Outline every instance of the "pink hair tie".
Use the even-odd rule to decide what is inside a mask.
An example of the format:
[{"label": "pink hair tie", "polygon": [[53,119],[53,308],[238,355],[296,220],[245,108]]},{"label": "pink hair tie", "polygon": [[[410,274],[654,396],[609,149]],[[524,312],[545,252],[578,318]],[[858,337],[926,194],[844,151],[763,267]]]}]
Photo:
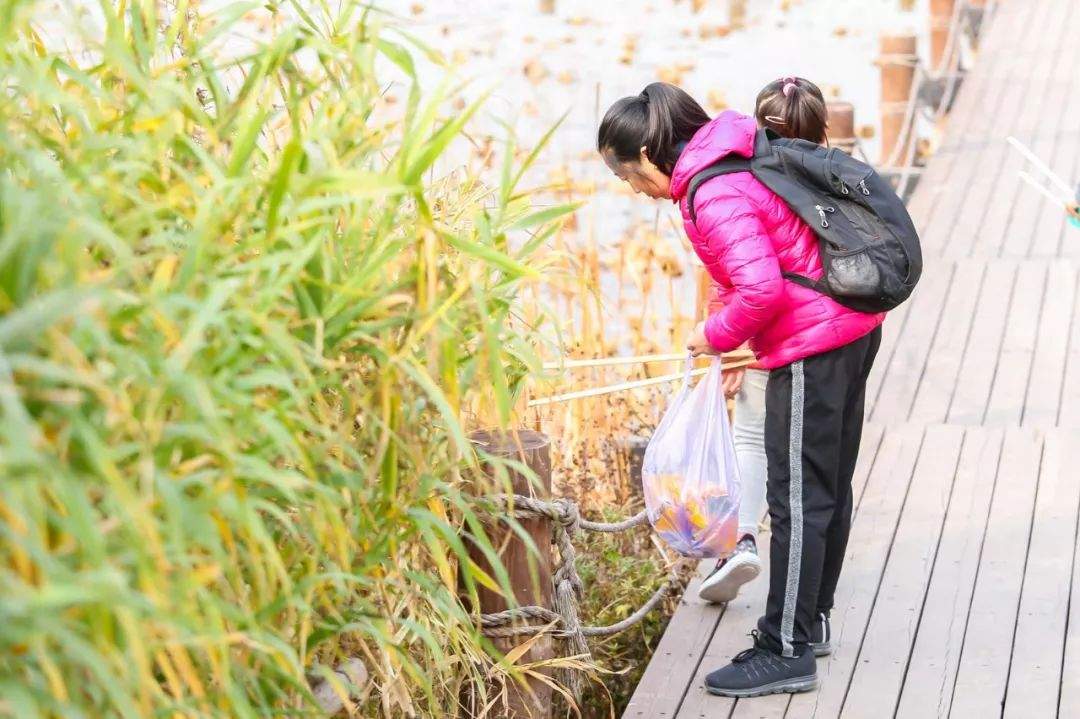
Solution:
[{"label": "pink hair tie", "polygon": [[785,97],[790,97],[791,93],[797,89],[797,85],[792,82],[788,82],[782,87],[782,92]]}]

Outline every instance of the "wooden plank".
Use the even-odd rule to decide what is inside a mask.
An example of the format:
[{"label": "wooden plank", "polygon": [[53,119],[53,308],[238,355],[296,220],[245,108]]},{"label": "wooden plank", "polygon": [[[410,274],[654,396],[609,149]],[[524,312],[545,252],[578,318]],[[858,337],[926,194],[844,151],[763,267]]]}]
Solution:
[{"label": "wooden plank", "polygon": [[729,662],[732,656],[751,645],[747,634],[756,627],[756,622],[763,610],[768,592],[768,573],[770,534],[762,533],[759,537],[758,549],[765,571],[755,580],[743,586],[737,598],[727,604],[722,619],[707,645],[699,655],[701,660],[675,716],[679,719],[702,719],[728,715],[734,703],[733,699],[710,695],[704,688],[704,679],[707,674]]},{"label": "wooden plank", "polygon": [[870,614],[870,609],[878,589],[886,559],[894,539],[897,520],[901,513],[923,436],[923,429],[910,425],[887,430],[870,476],[853,526],[831,620],[833,635],[833,653],[819,662],[817,667],[820,683],[818,691],[793,696],[787,712],[787,717],[835,717],[839,715]]},{"label": "wooden plank", "polygon": [[[1071,81],[1062,92],[1067,101],[1065,107],[1059,114],[1060,122],[1057,133],[1055,151],[1041,157],[1057,173],[1068,180],[1080,180],[1080,128],[1074,120],[1080,115],[1080,73],[1074,72],[1079,61],[1075,55],[1079,51],[1074,41],[1072,48],[1074,56],[1061,62],[1060,68],[1068,72]],[[1049,257],[1062,255],[1062,241],[1067,233],[1075,230],[1067,225],[1065,213],[1047,203],[1043,203],[1033,242],[1027,255],[1034,257]]]},{"label": "wooden plank", "polygon": [[946,303],[955,269],[954,263],[943,263],[931,267],[924,275],[916,295],[910,300],[912,317],[919,320],[907,322],[884,371],[880,392],[873,405],[871,420],[877,423],[901,423],[906,417],[928,357],[928,352]]},{"label": "wooden plank", "polygon": [[697,572],[690,582],[622,716],[626,719],[661,719],[674,716],[691,679],[695,676],[700,659],[720,620],[722,607],[701,600],[697,593],[701,583],[715,565],[715,560],[704,560],[699,563]]},{"label": "wooden plank", "polygon": [[1039,322],[1037,342],[1021,418],[1022,425],[1032,426],[1052,426],[1056,423],[1062,398],[1062,383],[1064,378],[1068,336],[1076,294],[1077,269],[1073,264],[1058,261],[1050,265],[1046,289],[1046,297]]},{"label": "wooden plank", "polygon": [[1062,327],[1061,331],[1068,337],[1064,374],[1057,422],[1059,426],[1076,429],[1080,429],[1080,290],[1075,297],[1070,327]]},{"label": "wooden plank", "polygon": [[970,210],[979,201],[968,196],[969,187],[979,178],[982,155],[995,120],[1000,115],[999,110],[1009,90],[1015,56],[1030,38],[1035,3],[1002,3],[991,29],[1001,29],[1003,35],[984,45],[991,57],[980,57],[974,73],[985,73],[987,86],[979,104],[971,110],[970,119],[963,128],[953,128],[951,119],[948,133],[938,152],[946,156],[955,155],[948,178],[939,185],[929,185],[926,191],[936,195],[932,215],[920,227],[926,255],[941,255],[949,252],[953,231],[963,210]]},{"label": "wooden plank", "polygon": [[908,659],[915,638],[930,576],[935,564],[938,542],[950,500],[963,440],[963,431],[960,427],[936,426],[927,430],[912,477],[909,494],[900,517],[879,588],[872,605],[870,619],[856,660],[849,690],[841,708],[841,717],[859,717],[871,715],[885,707],[896,706]]},{"label": "wooden plank", "polygon": [[[1075,546],[1078,503],[1080,488],[1075,462],[1080,459],[1075,442],[1067,443],[1063,435],[1051,431],[1045,439],[1030,540],[1026,562],[1003,716],[1005,719],[1050,716],[1056,715],[1062,672],[1062,650],[1069,610],[1069,584],[1061,580],[1072,572],[1073,552],[1065,551]],[[1066,451],[1071,453],[1071,463],[1066,463]]]},{"label": "wooden plank", "polygon": [[[944,312],[927,359],[925,369],[916,387],[908,418],[912,422],[929,424],[945,422],[960,366],[972,335],[979,299],[984,290],[984,282],[998,283],[1004,280],[1011,282],[1011,276],[1005,277],[1002,268],[993,266],[989,268],[983,262],[969,262],[958,265],[946,304],[948,310]],[[1000,292],[1000,285],[995,291]]]},{"label": "wooden plank", "polygon": [[[1056,64],[1049,97],[1059,106],[1047,109],[1044,115],[1053,129],[1049,134],[1038,133],[1043,142],[1036,140],[1031,149],[1062,177],[1075,178],[1073,171],[1080,152],[1080,129],[1074,121],[1080,111],[1080,73],[1074,72],[1080,61],[1080,43],[1072,42],[1067,45],[1066,51]],[[1065,221],[1065,215],[1059,206],[1055,207],[1043,197],[1035,197],[1035,191],[1025,187],[1021,190],[1038,202],[1039,207],[1033,235],[1024,250],[1026,256],[1056,256],[1059,249],[1058,244]]]},{"label": "wooden plank", "polygon": [[1025,261],[1020,264],[1015,288],[1010,306],[1002,348],[999,354],[993,384],[990,390],[984,424],[1006,426],[1019,424],[1022,414],[1026,391],[1030,378],[1040,314],[1044,303],[1047,273],[1047,264],[1039,261]]},{"label": "wooden plank", "polygon": [[876,406],[885,375],[895,353],[900,337],[904,334],[911,308],[922,288],[916,290],[915,295],[899,307],[887,314],[882,327],[882,339],[873,369],[868,379],[865,398],[865,417],[871,417]]},{"label": "wooden plank", "polygon": [[947,124],[948,132],[944,142],[937,149],[918,183],[908,206],[909,210],[919,229],[924,234],[933,216],[938,201],[949,188],[950,177],[963,151],[961,140],[969,135],[972,123],[981,117],[992,98],[988,93],[999,86],[992,82],[994,68],[1003,61],[1006,53],[997,49],[1007,47],[1009,35],[1013,34],[1016,23],[1029,10],[1021,4],[1014,3],[1000,8],[990,17],[983,30],[983,50],[965,78],[962,90],[958,95],[950,112],[942,121]]},{"label": "wooden plank", "polygon": [[973,596],[968,616],[953,693],[951,717],[982,717],[1000,714],[1009,672],[1009,648],[1012,644],[1031,523],[1043,438],[1031,429],[1006,429],[999,470]]},{"label": "wooden plank", "polygon": [[[1080,43],[1064,41],[1071,33],[1069,29],[1077,19],[1077,3],[1067,0],[1064,4],[1057,2],[1049,26],[1057,39],[1057,45],[1052,52],[1048,48],[1051,38],[1045,37],[1034,73],[1044,87],[1040,101],[1026,103],[1018,120],[1015,135],[1038,155],[1044,157],[1053,156],[1057,138],[1057,129],[1063,121],[1062,115],[1068,101],[1068,92],[1076,66],[1076,53]],[[1018,172],[1029,164],[1009,147],[992,209],[1011,200],[1013,207],[1002,225],[990,224],[979,237],[980,250],[986,254],[1019,257],[1026,256],[1033,240],[1045,198],[1031,190],[1018,178]],[[1067,122],[1072,123],[1072,118],[1063,118]]]},{"label": "wooden plank", "polygon": [[[737,702],[730,699],[710,695],[703,689],[705,675],[727,663],[733,655],[750,645],[746,635],[754,627],[764,608],[768,590],[767,573],[744,588],[736,602],[731,603],[711,641],[694,681],[678,714],[678,719],[702,719],[706,717],[726,716],[734,710],[732,717],[744,715],[752,709],[759,716],[783,716],[788,697],[762,698]],[[867,425],[864,429],[859,458],[852,481],[854,516],[858,516],[869,476],[879,457],[885,432],[881,426]],[[768,567],[768,535],[762,534],[760,548],[762,560]]]},{"label": "wooden plank", "polygon": [[[1077,547],[1080,543],[1080,519],[1074,527],[1071,545],[1072,559],[1070,590],[1068,602],[1068,618],[1065,633],[1058,713],[1059,717],[1080,717],[1080,552]],[[1057,430],[1059,435],[1064,441],[1058,445],[1060,451],[1066,455],[1059,465],[1066,470],[1080,466],[1080,429]],[[1067,554],[1069,550],[1063,547],[1057,550]],[[1077,481],[1074,475],[1073,482]]]},{"label": "wooden plank", "polygon": [[981,108],[982,115],[965,137],[957,138],[966,148],[962,171],[950,183],[947,203],[934,226],[927,231],[942,256],[953,258],[966,257],[985,217],[1000,169],[1005,136],[1009,133],[1032,84],[1030,57],[1037,42],[1041,23],[1045,20],[1048,2],[1024,3],[1029,12],[1011,35],[1003,57],[994,72],[992,98]]},{"label": "wooden plank", "polygon": [[964,206],[949,239],[945,257],[957,258],[975,255],[996,256],[1018,194],[1016,173],[1021,161],[1004,140],[1010,134],[1018,134],[1030,140],[1028,128],[1037,118],[1045,97],[1048,79],[1057,52],[1048,52],[1048,48],[1057,48],[1064,31],[1061,23],[1066,7],[1060,0],[1035,2],[1037,15],[1027,29],[1028,39],[1013,55],[1004,101],[996,113],[992,127],[986,137],[987,144],[980,154],[980,169],[967,188],[963,200]]},{"label": "wooden plank", "polygon": [[952,697],[952,689],[986,527],[988,512],[993,494],[1004,430],[973,427],[965,431],[963,447],[929,585],[912,653],[908,662],[896,715],[897,719],[919,719],[948,716]]},{"label": "wooden plank", "polygon": [[964,353],[949,402],[946,419],[950,423],[969,425],[982,424],[1004,334],[1005,323],[1016,279],[1018,264],[1011,260],[991,260],[975,312],[970,338]]}]

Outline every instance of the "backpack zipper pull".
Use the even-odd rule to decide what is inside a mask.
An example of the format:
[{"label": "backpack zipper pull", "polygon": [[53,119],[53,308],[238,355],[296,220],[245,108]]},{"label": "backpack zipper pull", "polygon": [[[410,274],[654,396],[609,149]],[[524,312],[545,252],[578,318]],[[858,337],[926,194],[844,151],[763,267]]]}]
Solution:
[{"label": "backpack zipper pull", "polygon": [[826,212],[835,212],[835,208],[831,207],[824,207],[821,205],[815,205],[815,209],[819,212],[821,227],[824,228],[828,228],[829,224],[826,217]]},{"label": "backpack zipper pull", "polygon": [[847,195],[849,194],[849,190],[845,183],[842,181],[840,181],[840,188],[843,195]]},{"label": "backpack zipper pull", "polygon": [[861,180],[859,184],[859,188],[864,195],[868,196],[871,194],[869,190],[865,184],[865,180]]}]

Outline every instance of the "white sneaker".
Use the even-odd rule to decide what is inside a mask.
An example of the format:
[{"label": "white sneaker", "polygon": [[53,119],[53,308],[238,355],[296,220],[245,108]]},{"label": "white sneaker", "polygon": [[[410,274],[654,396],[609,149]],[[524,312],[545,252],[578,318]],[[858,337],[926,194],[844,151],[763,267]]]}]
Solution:
[{"label": "white sneaker", "polygon": [[761,573],[762,563],[757,554],[755,541],[750,535],[746,535],[739,541],[733,554],[719,562],[714,570],[702,583],[698,592],[699,597],[706,601],[715,603],[728,602],[736,597],[741,586],[757,577]]}]

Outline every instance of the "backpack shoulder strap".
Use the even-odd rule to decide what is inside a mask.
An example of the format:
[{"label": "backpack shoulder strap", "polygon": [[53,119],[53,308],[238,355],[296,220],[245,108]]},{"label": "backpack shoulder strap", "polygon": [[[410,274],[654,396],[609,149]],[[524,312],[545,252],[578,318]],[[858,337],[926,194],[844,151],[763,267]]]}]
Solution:
[{"label": "backpack shoulder strap", "polygon": [[695,195],[702,184],[708,180],[721,175],[751,171],[751,161],[745,157],[729,157],[722,158],[716,163],[700,171],[692,177],[688,187],[687,198],[687,205],[692,222],[696,223],[697,218],[694,203]]}]

